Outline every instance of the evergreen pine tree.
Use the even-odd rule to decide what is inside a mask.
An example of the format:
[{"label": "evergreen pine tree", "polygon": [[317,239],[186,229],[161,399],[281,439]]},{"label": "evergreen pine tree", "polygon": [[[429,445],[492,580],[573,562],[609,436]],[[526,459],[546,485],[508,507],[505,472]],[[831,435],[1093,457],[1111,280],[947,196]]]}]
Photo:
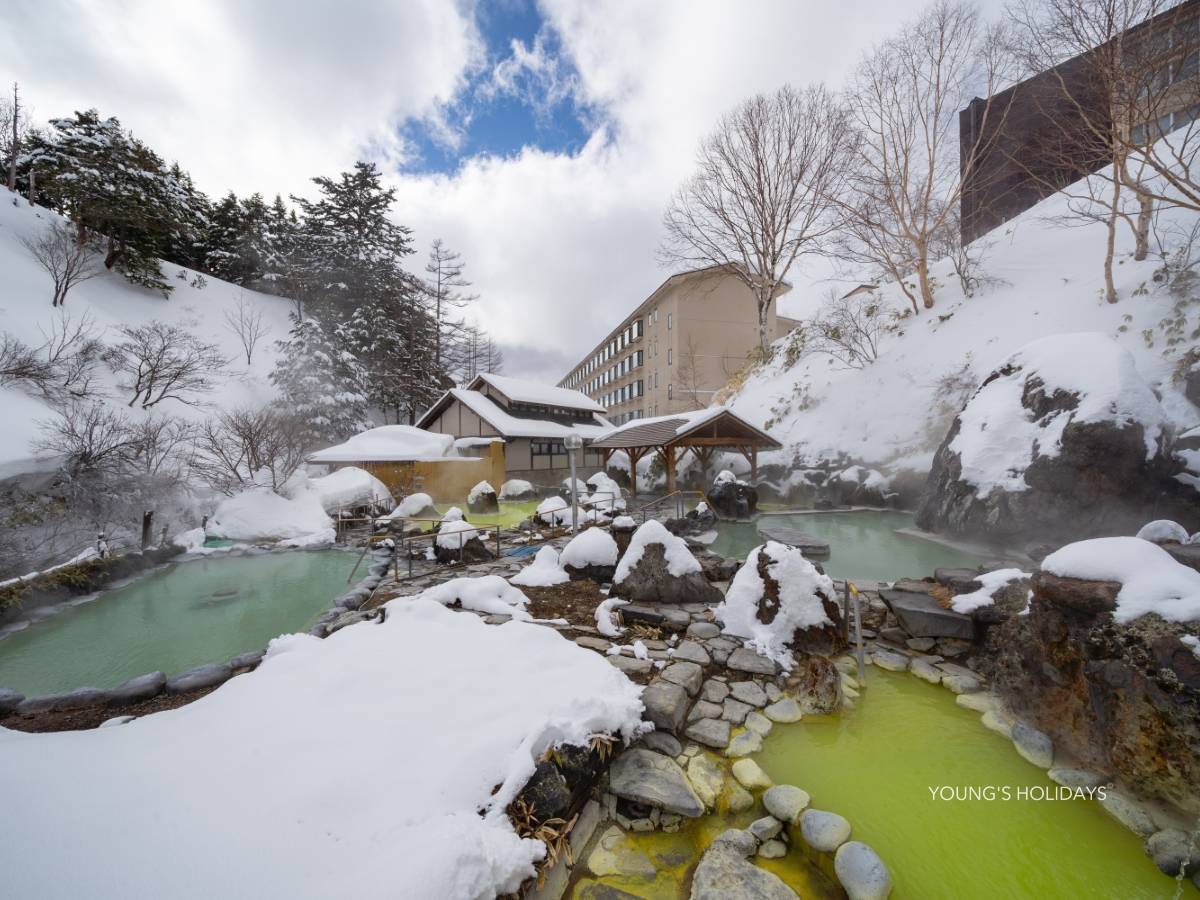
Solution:
[{"label": "evergreen pine tree", "polygon": [[359,361],[344,345],[338,335],[329,333],[317,320],[293,315],[288,339],[275,342],[280,355],[270,379],[278,390],[283,406],[301,421],[306,442],[314,447],[336,443],[372,425],[367,416],[366,373]]}]

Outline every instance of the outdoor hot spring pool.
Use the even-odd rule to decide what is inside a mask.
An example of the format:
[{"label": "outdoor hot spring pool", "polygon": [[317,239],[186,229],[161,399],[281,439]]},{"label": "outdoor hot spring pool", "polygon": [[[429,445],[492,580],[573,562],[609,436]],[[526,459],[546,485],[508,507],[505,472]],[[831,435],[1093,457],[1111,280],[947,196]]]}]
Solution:
[{"label": "outdoor hot spring pool", "polygon": [[344,591],[359,554],[336,550],[325,550],[208,558],[177,563],[105,593],[92,602],[76,606],[0,640],[0,685],[30,695],[68,691],[83,686],[112,689],[132,677],[157,670],[173,675],[204,663],[225,661],[241,653],[259,650],[280,634],[307,630],[337,595]]},{"label": "outdoor hot spring pool", "polygon": [[[905,673],[892,673],[868,666],[867,685],[855,707],[830,716],[810,716],[793,725],[776,725],[754,758],[775,784],[795,784],[811,795],[811,808],[837,812],[852,823],[851,839],[871,845],[887,864],[894,884],[890,900],[994,900],[1000,898],[1170,900],[1176,887],[1143,852],[1142,841],[1107,815],[1096,801],[1081,799],[1035,799],[1057,788],[1044,771],[1020,758],[1010,741],[980,725],[978,713],[959,707],[950,692]],[[690,871],[711,841],[727,827],[745,827],[764,812],[759,805],[744,814],[715,814],[687,822],[678,834],[628,833],[623,847],[646,855],[658,870],[653,880],[632,876],[581,877],[574,885],[569,900],[599,900],[612,887],[644,900],[682,900]],[[755,862],[778,875],[802,897],[818,900],[843,896],[803,854],[797,830],[785,858]],[[932,799],[930,788],[995,788],[995,799]],[[1180,897],[1200,899],[1200,893],[1187,881]]]},{"label": "outdoor hot spring pool", "polygon": [[775,526],[800,530],[829,543],[832,552],[827,559],[818,560],[828,575],[835,578],[855,578],[864,580],[893,581],[903,577],[926,577],[939,567],[975,567],[985,560],[980,557],[959,549],[909,535],[899,534],[897,530],[913,527],[913,516],[908,512],[887,510],[844,511],[761,515],[753,522],[719,522],[717,528],[718,536],[709,548],[723,556],[743,559],[756,546],[764,542],[757,528]]}]

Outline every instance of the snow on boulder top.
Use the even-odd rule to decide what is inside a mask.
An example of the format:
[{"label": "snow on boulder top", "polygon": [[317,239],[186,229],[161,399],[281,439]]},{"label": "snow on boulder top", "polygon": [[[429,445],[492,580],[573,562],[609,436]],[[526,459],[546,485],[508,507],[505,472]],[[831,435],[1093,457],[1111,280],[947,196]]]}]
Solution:
[{"label": "snow on boulder top", "polygon": [[636,521],[632,516],[624,515],[615,518],[612,523],[614,527],[622,529],[628,529],[636,527]]},{"label": "snow on boulder top", "polygon": [[326,511],[332,512],[342,508],[386,503],[390,505],[393,501],[391,493],[383,482],[365,470],[357,467],[349,466],[339,469],[325,476],[308,479],[308,489],[315,491]]},{"label": "snow on boulder top", "polygon": [[736,483],[739,481],[732,471],[728,470],[722,470],[715,476],[713,483],[715,485],[719,485],[727,483]]},{"label": "snow on boulder top", "polygon": [[1148,523],[1137,532],[1136,537],[1156,544],[1169,543],[1188,543],[1189,535],[1187,531],[1182,525],[1170,520],[1155,520]]},{"label": "snow on boulder top", "polygon": [[518,589],[513,587],[498,574],[479,577],[460,577],[426,589],[414,598],[400,598],[406,603],[419,599],[431,600],[446,606],[460,605],[464,609],[490,614],[505,614],[519,620],[527,620],[531,618],[525,609],[529,599]]},{"label": "snow on boulder top", "polygon": [[222,501],[207,522],[206,533],[210,536],[238,541],[287,540],[332,532],[333,522],[326,513],[317,494],[311,491],[302,491],[293,499],[283,497],[266,488],[254,488]]},{"label": "snow on boulder top", "polygon": [[[796,630],[833,625],[824,609],[821,594],[833,599],[835,592],[833,582],[804,557],[800,550],[774,541],[769,541],[750,552],[745,563],[737,572],[728,589],[724,600],[715,610],[716,618],[723,623],[723,632],[747,640],[747,646],[787,668],[793,663],[788,647]],[[767,589],[759,570],[759,562],[762,555],[768,557],[767,572],[779,587],[779,602],[775,617],[767,624],[758,618],[758,606]]]},{"label": "snow on boulder top", "polygon": [[451,435],[438,434],[408,425],[389,425],[370,429],[354,436],[342,443],[316,452],[307,458],[312,463],[375,461],[397,461],[442,458],[453,455],[454,439]]},{"label": "snow on boulder top", "polygon": [[[1070,424],[1111,422],[1120,427],[1136,424],[1143,428],[1147,459],[1154,457],[1165,418],[1159,400],[1138,372],[1132,355],[1112,339],[1098,331],[1054,335],[1035,340],[1014,353],[994,371],[959,414],[959,430],[948,449],[960,455],[962,478],[977,488],[977,495],[984,498],[994,487],[1012,493],[1028,489],[1024,473],[1036,456],[1053,458],[1060,454],[1063,431]],[[1039,383],[1047,400],[1060,392],[1074,396],[1073,404],[1056,404],[1039,419],[1024,403],[1031,383]]]},{"label": "snow on boulder top", "polygon": [[1062,577],[1101,581],[1119,582],[1122,586],[1118,594],[1114,620],[1125,624],[1149,613],[1156,613],[1165,620],[1177,622],[1200,620],[1200,572],[1178,563],[1164,550],[1155,544],[1137,537],[1107,537],[1072,543],[1047,556],[1041,564],[1042,571]]},{"label": "snow on boulder top", "polygon": [[450,506],[442,516],[441,522],[460,521],[464,520],[464,515],[460,507],[456,506]]},{"label": "snow on boulder top", "polygon": [[468,503],[472,503],[479,499],[482,495],[490,493],[495,494],[495,489],[485,479],[472,487],[468,494],[467,499]]},{"label": "snow on boulder top", "polygon": [[569,576],[560,566],[559,552],[553,547],[544,545],[538,552],[531,563],[509,579],[510,583],[516,585],[535,587],[545,587],[564,583],[570,580]]},{"label": "snow on boulder top", "polygon": [[640,526],[632,536],[628,548],[620,560],[614,578],[615,583],[622,582],[634,569],[644,554],[645,547],[651,544],[662,544],[669,574],[678,577],[701,570],[700,564],[689,550],[685,541],[677,536],[670,533],[660,521],[650,519]]},{"label": "snow on boulder top", "polygon": [[444,549],[458,550],[463,548],[467,542],[479,536],[478,530],[459,518],[458,520],[444,520],[439,527],[436,539],[437,545]]},{"label": "snow on boulder top", "polygon": [[511,497],[523,497],[536,493],[531,482],[519,479],[511,479],[506,481],[502,484],[498,499],[507,499]]},{"label": "snow on boulder top", "polygon": [[561,565],[581,569],[590,565],[601,566],[611,566],[616,564],[619,552],[616,542],[608,532],[601,528],[590,528],[573,537],[563,550],[560,559]]},{"label": "snow on boulder top", "polygon": [[414,493],[403,499],[390,514],[388,518],[408,518],[416,516],[420,513],[433,507],[433,501],[431,495],[424,493]]},{"label": "snow on boulder top", "polygon": [[994,593],[1013,581],[1030,578],[1032,574],[1016,568],[1006,568],[985,573],[974,578],[982,586],[976,591],[956,595],[952,601],[951,608],[956,612],[968,614],[977,609],[994,604]]},{"label": "snow on boulder top", "polygon": [[551,525],[560,524],[570,518],[569,505],[562,497],[554,496],[547,498],[540,503],[536,510],[536,516],[544,522]]}]

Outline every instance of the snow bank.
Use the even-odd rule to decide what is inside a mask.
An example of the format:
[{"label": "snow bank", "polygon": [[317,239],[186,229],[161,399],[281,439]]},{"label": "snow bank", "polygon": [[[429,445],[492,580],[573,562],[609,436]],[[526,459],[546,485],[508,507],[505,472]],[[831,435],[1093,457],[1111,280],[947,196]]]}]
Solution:
[{"label": "snow bank", "polygon": [[1155,520],[1148,523],[1139,530],[1135,537],[1157,544],[1168,543],[1189,543],[1189,535],[1187,530],[1177,523],[1170,520]]},{"label": "snow bank", "polygon": [[601,528],[590,528],[575,536],[566,546],[562,552],[560,559],[562,565],[581,569],[590,565],[609,566],[616,564],[619,552],[616,542],[608,532]]},{"label": "snow bank", "polygon": [[177,534],[171,539],[171,543],[181,548],[186,552],[196,552],[202,550],[207,537],[204,528],[195,528]]},{"label": "snow bank", "polygon": [[308,458],[313,463],[412,460],[440,458],[454,455],[454,438],[449,435],[438,434],[408,425],[388,425],[367,430],[352,437],[343,443],[318,451]]},{"label": "snow bank", "polygon": [[446,606],[456,606],[488,614],[501,614],[510,615],[515,619],[526,620],[530,618],[525,610],[528,600],[520,590],[512,586],[498,574],[479,577],[460,577],[429,588],[417,595],[417,598],[431,600]]},{"label": "snow bank", "polygon": [[554,496],[546,499],[539,504],[536,511],[537,518],[549,525],[558,525],[570,520],[570,506],[562,497]]},{"label": "snow bank", "polygon": [[701,566],[688,548],[684,540],[670,533],[661,522],[651,519],[640,526],[632,536],[628,548],[620,560],[614,576],[614,583],[620,583],[631,573],[644,554],[645,547],[650,544],[662,544],[668,570],[671,575],[678,577],[693,572],[701,572]]},{"label": "snow bank", "polygon": [[500,500],[522,498],[535,495],[535,489],[531,482],[519,479],[509,479],[502,484],[499,496]]},{"label": "snow bank", "polygon": [[1122,586],[1117,598],[1117,606],[1114,617],[1117,622],[1127,623],[1143,615],[1154,613],[1169,621],[1182,622],[1200,619],[1200,573],[1177,562],[1161,547],[1137,537],[1110,537],[1082,541],[1067,545],[1045,558],[1041,565],[1043,571],[1062,577],[1119,582]]},{"label": "snow bank", "polygon": [[306,490],[291,499],[283,497],[265,488],[254,488],[223,501],[209,519],[206,528],[207,536],[242,541],[277,541],[304,537],[318,533],[326,533],[332,529],[333,522],[326,513],[317,494]]},{"label": "snow bank", "polygon": [[594,613],[597,629],[602,636],[610,639],[618,637],[623,633],[624,629],[616,624],[613,617],[613,613],[622,606],[628,605],[629,601],[610,596],[598,605]]},{"label": "snow bank", "polygon": [[535,587],[546,587],[564,583],[570,580],[569,575],[561,568],[559,553],[554,547],[545,546],[540,549],[530,564],[509,579],[511,584]]},{"label": "snow bank", "polygon": [[981,588],[973,592],[956,595],[952,601],[952,609],[958,613],[968,614],[979,608],[992,605],[994,601],[994,593],[1013,581],[1031,578],[1031,573],[1024,572],[1017,568],[1006,568],[978,575],[975,580],[981,584]]},{"label": "snow bank", "polygon": [[[774,541],[752,550],[730,584],[724,600],[715,610],[716,618],[723,623],[723,632],[744,639],[747,646],[787,668],[793,664],[788,647],[796,630],[832,624],[823,607],[818,591],[831,598],[835,595],[832,579],[818,572],[799,550]],[[758,570],[760,554],[765,554],[769,560],[766,572],[779,584],[779,607],[771,623],[763,623],[758,616],[758,605],[767,588]]]},{"label": "snow bank", "polygon": [[[1132,355],[1107,335],[1094,332],[1052,335],[1027,344],[999,366],[994,377],[973,396],[959,416],[960,430],[948,448],[960,455],[963,479],[976,487],[978,497],[986,497],[995,487],[1010,493],[1028,490],[1024,472],[1036,457],[1057,457],[1061,451],[1062,433],[1068,424],[1111,422],[1122,428],[1135,423],[1143,426],[1147,460],[1154,456],[1165,419],[1159,401],[1139,374]],[[1021,403],[1027,380],[1040,379],[1047,398],[1060,391],[1078,396],[1077,408],[1052,411],[1037,419]]]},{"label": "snow bank", "polygon": [[476,502],[482,496],[489,493],[494,494],[496,493],[495,489],[484,479],[472,487],[468,494],[467,499],[468,504]]},{"label": "snow bank", "polygon": [[[105,729],[36,734],[0,729],[0,791],[11,822],[0,848],[6,895],[34,900],[63,897],[121,900],[132,898],[288,897],[294,900],[414,898],[481,900],[516,890],[545,852],[542,843],[517,837],[504,812],[545,751],[559,744],[584,745],[595,733],[618,733],[628,741],[640,730],[640,689],[604,659],[544,627],[517,622],[494,627],[420,597],[390,602],[385,623],[344,629],[324,640],[293,634],[273,641],[263,664],[190,705]],[[336,763],[374,748],[386,748],[386,762],[369,768]]]},{"label": "snow bank", "polygon": [[433,501],[431,496],[425,493],[414,493],[404,498],[388,516],[393,519],[415,517],[425,510],[433,507]]},{"label": "snow bank", "polygon": [[461,519],[444,519],[439,527],[436,539],[437,546],[446,549],[459,550],[470,540],[479,536],[478,530]]},{"label": "snow bank", "polygon": [[326,512],[333,512],[340,509],[379,504],[391,504],[393,500],[392,495],[384,483],[364,469],[349,466],[337,470],[325,476],[308,479],[307,487],[316,493]]}]

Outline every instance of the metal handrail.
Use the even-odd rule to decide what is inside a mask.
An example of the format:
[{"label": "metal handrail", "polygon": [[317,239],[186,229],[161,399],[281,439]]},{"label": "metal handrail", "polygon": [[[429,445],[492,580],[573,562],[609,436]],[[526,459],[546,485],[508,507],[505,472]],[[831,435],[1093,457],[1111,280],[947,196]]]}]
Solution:
[{"label": "metal handrail", "polygon": [[706,493],[702,491],[695,491],[677,490],[652,501],[632,511],[633,515],[642,513],[642,523],[646,521],[648,511],[663,504],[669,500],[674,500],[676,507],[677,519],[684,515],[685,498],[691,496],[698,497],[702,500],[711,504]]}]

